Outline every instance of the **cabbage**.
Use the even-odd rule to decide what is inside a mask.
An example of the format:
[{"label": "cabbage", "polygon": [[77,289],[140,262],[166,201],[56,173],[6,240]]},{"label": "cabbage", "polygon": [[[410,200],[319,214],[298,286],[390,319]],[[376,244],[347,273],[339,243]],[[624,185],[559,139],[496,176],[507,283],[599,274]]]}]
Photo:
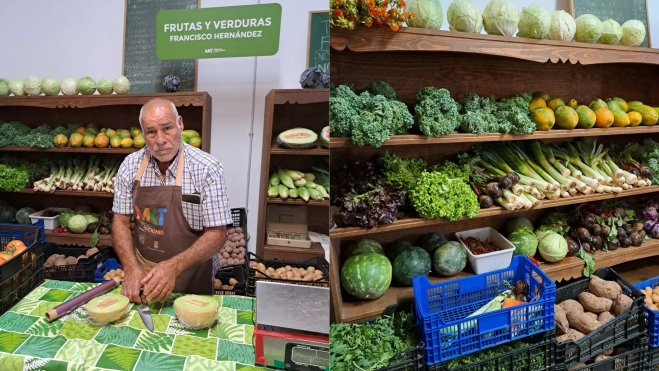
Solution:
[{"label": "cabbage", "polygon": [[586,14],[579,16],[576,20],[576,25],[577,27],[574,39],[577,41],[588,43],[596,43],[602,35],[602,22],[595,16],[591,14]]},{"label": "cabbage", "polygon": [[621,38],[623,34],[623,30],[619,23],[611,19],[602,22],[602,27],[603,31],[601,36],[598,41],[598,43],[603,44],[615,45],[619,44]]},{"label": "cabbage", "polygon": [[551,17],[550,28],[549,33],[550,39],[554,40],[563,41],[572,41],[576,30],[576,25],[575,21],[571,15],[563,10],[559,10],[552,13]]},{"label": "cabbage", "polygon": [[551,16],[545,8],[538,4],[531,4],[530,6],[522,8],[519,19],[519,30],[517,36],[522,37],[538,39],[548,39],[551,20]]},{"label": "cabbage", "polygon": [[23,82],[21,79],[15,79],[10,81],[9,86],[10,92],[16,96],[20,96],[24,95]]},{"label": "cabbage", "polygon": [[567,255],[568,251],[567,241],[563,237],[557,233],[553,232],[549,232],[540,240],[538,246],[538,250],[545,261],[552,263],[557,262],[561,260]]},{"label": "cabbage", "polygon": [[532,230],[525,229],[521,229],[511,233],[508,237],[508,239],[515,247],[514,255],[523,255],[529,257],[534,256],[537,250],[538,244],[538,240],[536,236]]},{"label": "cabbage", "polygon": [[60,225],[64,226],[68,226],[70,218],[76,214],[70,209],[65,209],[60,212],[58,217]]},{"label": "cabbage", "polygon": [[510,234],[516,231],[523,229],[533,231],[534,229],[533,225],[530,220],[524,217],[514,217],[507,220],[505,226],[505,230],[506,234]]},{"label": "cabbage", "polygon": [[620,40],[620,44],[627,46],[638,46],[642,44],[646,36],[646,30],[644,25],[641,21],[635,20],[629,20],[622,25],[622,37]]},{"label": "cabbage", "polygon": [[443,23],[443,10],[439,0],[408,0],[406,4],[407,5],[406,9],[409,13],[416,12],[416,19],[408,19],[406,22],[409,27],[431,29],[439,30]]},{"label": "cabbage", "polygon": [[483,20],[480,12],[478,8],[468,0],[454,0],[448,8],[447,11],[447,18],[449,25],[449,29],[452,31],[475,33],[480,33],[483,26]]},{"label": "cabbage", "polygon": [[29,95],[32,96],[40,95],[41,93],[41,83],[40,79],[35,76],[30,75],[25,79],[24,84],[24,92]]},{"label": "cabbage", "polygon": [[119,76],[114,80],[112,84],[114,92],[118,94],[124,94],[129,92],[130,90],[130,84],[128,79],[124,76]]},{"label": "cabbage", "polygon": [[59,82],[55,79],[51,77],[46,77],[42,80],[41,84],[41,88],[44,94],[52,96],[53,95],[58,95],[60,91],[60,87]]},{"label": "cabbage", "polygon": [[0,96],[7,96],[10,94],[9,85],[9,81],[3,78],[0,78]]},{"label": "cabbage", "polygon": [[519,13],[516,7],[509,2],[502,0],[492,0],[484,9],[482,16],[485,30],[488,34],[493,35],[514,36],[519,22]]},{"label": "cabbage", "polygon": [[100,219],[96,216],[92,214],[83,214],[83,215],[86,219],[89,224],[98,222],[99,220]]},{"label": "cabbage", "polygon": [[67,228],[73,233],[84,233],[86,230],[89,223],[84,215],[74,215],[69,218]]},{"label": "cabbage", "polygon": [[60,86],[61,90],[64,95],[77,95],[78,93],[77,86],[77,82],[74,78],[70,77],[65,77],[62,81]]},{"label": "cabbage", "polygon": [[552,230],[544,229],[539,228],[539,229],[535,231],[536,239],[537,237],[538,241],[542,240],[546,235],[553,232]]},{"label": "cabbage", "polygon": [[106,78],[102,78],[98,81],[97,85],[97,89],[100,94],[112,94],[113,92],[112,82],[108,79]]},{"label": "cabbage", "polygon": [[84,77],[80,78],[77,82],[78,90],[82,95],[93,95],[96,90],[96,82],[90,77]]}]

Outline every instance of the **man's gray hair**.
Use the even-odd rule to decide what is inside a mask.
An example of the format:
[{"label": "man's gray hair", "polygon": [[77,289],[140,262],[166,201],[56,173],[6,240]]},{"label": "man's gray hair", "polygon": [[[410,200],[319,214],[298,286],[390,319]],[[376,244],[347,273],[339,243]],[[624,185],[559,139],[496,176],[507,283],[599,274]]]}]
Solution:
[{"label": "man's gray hair", "polygon": [[141,126],[142,126],[142,122],[143,114],[145,108],[148,107],[155,105],[170,105],[171,108],[175,116],[175,121],[178,126],[178,119],[179,115],[176,107],[174,103],[169,100],[162,98],[154,98],[145,103],[140,110],[139,119],[138,119]]}]

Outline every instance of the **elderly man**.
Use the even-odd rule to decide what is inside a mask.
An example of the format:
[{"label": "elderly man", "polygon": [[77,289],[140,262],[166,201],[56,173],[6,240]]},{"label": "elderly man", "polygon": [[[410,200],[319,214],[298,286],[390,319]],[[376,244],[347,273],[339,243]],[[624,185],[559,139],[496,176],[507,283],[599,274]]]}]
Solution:
[{"label": "elderly man", "polygon": [[[173,292],[192,294],[213,294],[213,275],[219,264],[217,253],[226,240],[226,225],[232,222],[221,164],[210,155],[182,141],[183,120],[173,103],[165,99],[153,99],[142,107],[139,119],[146,145],[143,149],[126,157],[120,167],[116,178],[113,207],[114,215],[112,228],[114,247],[124,268],[125,274],[121,292],[135,303],[139,303],[141,287],[147,300],[154,302],[165,302]],[[131,218],[134,223],[131,234]]]}]

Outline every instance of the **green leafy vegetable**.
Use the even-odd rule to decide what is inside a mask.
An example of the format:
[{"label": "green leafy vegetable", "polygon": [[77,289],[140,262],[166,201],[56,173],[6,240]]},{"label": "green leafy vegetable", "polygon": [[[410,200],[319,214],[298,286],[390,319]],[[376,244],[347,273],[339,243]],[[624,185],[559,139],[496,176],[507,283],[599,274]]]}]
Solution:
[{"label": "green leafy vegetable", "polygon": [[465,216],[472,218],[477,215],[480,208],[477,196],[463,178],[453,178],[448,174],[444,172],[432,171],[434,172],[423,172],[420,178],[413,189],[409,193],[409,198],[413,206],[421,217],[425,219],[447,219],[452,221],[457,220]]}]

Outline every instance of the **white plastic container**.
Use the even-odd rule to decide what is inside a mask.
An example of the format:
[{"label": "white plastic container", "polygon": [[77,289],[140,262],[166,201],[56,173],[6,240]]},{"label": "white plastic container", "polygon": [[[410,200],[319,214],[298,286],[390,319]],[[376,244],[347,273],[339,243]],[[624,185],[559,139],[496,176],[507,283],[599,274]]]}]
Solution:
[{"label": "white plastic container", "polygon": [[65,208],[48,208],[30,215],[29,216],[32,222],[32,223],[36,223],[39,219],[44,221],[44,228],[47,230],[51,230],[60,227],[59,220],[59,216],[49,217],[42,216],[45,212],[49,210],[59,212],[65,210]]},{"label": "white plastic container", "polygon": [[[515,246],[497,231],[490,227],[487,227],[455,233],[456,239],[461,242],[464,247],[467,251],[468,258],[470,265],[476,274],[480,274],[490,272],[495,270],[504,269],[510,266],[515,248]],[[468,237],[472,237],[481,241],[488,241],[496,246],[501,250],[480,255],[473,255],[469,248],[464,244]]]}]

